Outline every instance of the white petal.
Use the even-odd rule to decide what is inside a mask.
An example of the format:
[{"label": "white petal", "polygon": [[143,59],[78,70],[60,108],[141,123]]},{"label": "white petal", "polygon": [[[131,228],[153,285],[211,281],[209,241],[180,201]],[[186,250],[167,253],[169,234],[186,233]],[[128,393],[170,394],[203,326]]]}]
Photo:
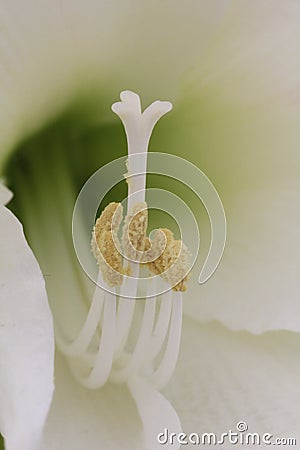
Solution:
[{"label": "white petal", "polygon": [[13,214],[3,206],[0,206],[0,228],[1,232],[0,255],[0,357],[1,361],[0,376],[0,422],[1,432],[5,437],[7,450],[33,450],[37,448],[52,396],[53,388],[53,363],[54,341],[51,316],[47,301],[43,277],[36,261],[24,237],[21,225]]},{"label": "white petal", "polygon": [[[217,319],[234,329],[246,329],[256,333],[272,329],[289,329],[298,331],[300,279],[296,269],[300,263],[299,247],[300,215],[298,198],[300,190],[299,179],[300,153],[299,104],[295,107],[290,98],[279,95],[271,99],[262,96],[259,89],[255,89],[252,81],[245,76],[230,87],[223,85],[222,77],[211,78],[197,94],[191,86],[181,104],[174,105],[174,112],[169,117],[167,127],[158,129],[153,138],[153,148],[164,150],[183,156],[197,165],[213,182],[223,202],[228,224],[228,237],[223,258],[214,276],[204,286],[198,286],[197,279],[208,251],[210,235],[204,231],[206,223],[201,205],[178,188],[178,195],[185,199],[199,220],[201,236],[200,258],[189,283],[185,312],[200,320]],[[284,54],[289,49],[288,41],[283,40],[279,53]],[[243,91],[252,92],[251,102],[242,98]],[[285,83],[276,81],[277,91],[281,94]],[[236,66],[232,64],[230,73],[233,77]],[[272,60],[272,46],[268,51],[268,58]],[[200,74],[194,81],[198,80],[201,86]]]},{"label": "white petal", "polygon": [[3,185],[0,179],[0,205],[5,205],[9,202],[12,197],[12,192]]},{"label": "white petal", "polygon": [[299,443],[300,434],[299,415],[300,387],[299,383],[300,369],[299,353],[300,335],[292,332],[270,332],[260,336],[253,336],[246,332],[231,332],[216,322],[201,326],[188,318],[184,323],[182,345],[178,365],[173,378],[165,393],[172,403],[181,419],[184,432],[189,433],[194,432],[198,433],[213,432],[220,435],[231,430],[236,431],[236,424],[240,421],[245,421],[249,426],[248,432],[270,433],[277,437],[296,437]]},{"label": "white petal", "polygon": [[[233,329],[246,329],[256,333],[274,329],[283,329],[300,331],[299,275],[300,257],[300,211],[299,196],[300,188],[298,180],[283,182],[279,179],[275,188],[265,186],[258,189],[254,187],[252,191],[241,190],[237,195],[232,195],[232,199],[227,208],[228,230],[227,244],[223,258],[215,274],[206,284],[199,286],[194,276],[190,283],[190,292],[186,295],[185,310],[193,318],[197,317],[200,321],[218,319]],[[195,275],[199,272],[195,268]]]},{"label": "white petal", "polygon": [[55,372],[56,388],[53,401],[46,426],[41,450],[80,450],[84,449],[93,450],[99,450],[99,448],[115,450],[119,449],[130,450],[143,450],[143,438],[141,422],[138,415],[135,404],[127,388],[123,385],[106,384],[104,388],[96,390],[90,390],[82,387],[73,378],[63,357],[58,354],[56,358]]}]

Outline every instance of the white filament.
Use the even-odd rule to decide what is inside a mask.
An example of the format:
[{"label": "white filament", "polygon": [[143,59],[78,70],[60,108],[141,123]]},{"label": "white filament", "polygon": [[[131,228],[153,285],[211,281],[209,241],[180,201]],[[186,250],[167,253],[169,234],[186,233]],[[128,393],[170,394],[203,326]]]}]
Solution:
[{"label": "white filament", "polygon": [[180,343],[181,332],[182,322],[182,292],[176,292],[172,291],[172,311],[170,324],[169,331],[168,341],[166,347],[163,357],[159,366],[152,376],[151,375],[151,380],[157,389],[162,389],[168,382],[175,368],[176,363],[179,351]]},{"label": "white filament", "polygon": [[168,329],[168,325],[170,320],[172,309],[172,291],[170,290],[164,294],[160,307],[158,318],[154,329],[152,338],[151,347],[149,350],[152,359],[155,359],[159,353],[161,349],[167,335]]},{"label": "white filament", "polygon": [[155,281],[149,284],[148,294],[145,303],[144,312],[138,338],[135,346],[131,356],[128,360],[126,366],[116,373],[112,374],[113,381],[119,382],[126,381],[132,375],[138,372],[148,354],[149,349],[150,345],[149,345],[152,334],[155,317],[156,305],[156,297],[151,297],[155,291]]},{"label": "white filament", "polygon": [[[120,294],[121,300],[119,301],[117,317],[117,324],[116,351],[117,355],[121,353],[123,349],[128,338],[134,314],[135,306],[135,300],[126,298],[127,295],[132,295],[132,293],[137,291],[137,279],[131,278],[126,278],[123,285],[120,290]],[[134,270],[134,274],[137,278],[137,269],[135,266]]]}]

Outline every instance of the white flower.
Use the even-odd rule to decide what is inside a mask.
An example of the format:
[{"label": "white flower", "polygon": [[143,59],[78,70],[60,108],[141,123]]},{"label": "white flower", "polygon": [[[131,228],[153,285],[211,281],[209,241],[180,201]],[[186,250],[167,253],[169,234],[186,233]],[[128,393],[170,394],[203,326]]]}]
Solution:
[{"label": "white flower", "polygon": [[[300,438],[298,403],[300,396],[298,351],[300,340],[298,264],[299,260],[299,137],[299,6],[294,2],[225,2],[219,1],[187,2],[49,2],[37,4],[32,0],[23,5],[18,0],[2,4],[1,59],[1,165],[8,184],[14,188],[16,213],[22,217],[27,237],[42,269],[43,276],[26,242],[18,221],[4,204],[10,199],[6,188],[1,188],[0,243],[0,426],[8,450],[57,449],[143,449],[145,435],[148,447],[155,449],[157,425],[177,432],[178,425],[168,399],[175,409],[185,432],[226,432],[242,419],[248,423],[250,431]],[[134,399],[125,386],[109,383],[95,391],[84,388],[72,377],[63,356],[57,351],[55,371],[55,391],[45,429],[43,425],[50,405],[53,387],[53,330],[43,282],[44,275],[56,333],[60,327],[68,337],[76,335],[88,308],[82,299],[90,297],[93,285],[87,281],[73,254],[68,226],[73,207],[73,182],[83,170],[85,175],[117,156],[113,146],[119,143],[119,129],[108,114],[110,104],[125,86],[140,93],[147,104],[157,98],[170,99],[177,107],[157,129],[152,142],[158,149],[183,156],[197,164],[216,185],[225,207],[228,223],[227,248],[221,265],[212,279],[201,288],[192,277],[184,307],[183,336],[178,364],[174,376],[162,395],[142,381],[132,388]],[[68,117],[57,126],[45,128],[60,116]],[[95,136],[97,153],[88,151]],[[82,114],[66,115],[71,106]],[[76,162],[83,149],[88,156]],[[136,405],[143,419],[144,435]],[[14,148],[14,157],[5,165]]]}]

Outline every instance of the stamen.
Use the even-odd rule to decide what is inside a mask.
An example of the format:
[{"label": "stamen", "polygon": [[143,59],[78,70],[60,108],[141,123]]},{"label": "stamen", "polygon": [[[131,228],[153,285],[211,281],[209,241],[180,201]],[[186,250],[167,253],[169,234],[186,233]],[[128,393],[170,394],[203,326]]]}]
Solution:
[{"label": "stamen", "polygon": [[153,242],[153,253],[159,252],[160,256],[146,264],[152,272],[160,276],[170,285],[171,285],[174,291],[179,291],[183,292],[186,290],[187,272],[189,253],[185,245],[179,240],[175,240],[171,231],[165,228],[156,231]]},{"label": "stamen", "polygon": [[[77,380],[86,387],[93,389],[100,387],[109,379],[115,382],[129,382],[136,374],[145,377],[156,387],[161,388],[167,383],[175,367],[180,344],[182,312],[182,293],[186,290],[188,250],[180,240],[175,240],[172,232],[167,229],[158,229],[152,242],[147,236],[148,214],[145,198],[147,149],[151,133],[156,123],[173,106],[168,102],[155,102],[142,113],[139,95],[124,90],[121,94],[121,101],[112,106],[113,111],[121,118],[126,132],[128,143],[128,172],[126,176],[128,188],[127,214],[125,218],[121,242],[118,239],[118,233],[123,216],[123,207],[118,203],[110,203],[97,220],[92,233],[92,250],[99,266],[99,285],[106,285],[106,291],[96,287],[87,317],[79,334],[71,343],[59,338],[59,347],[69,358],[69,364]],[[133,322],[141,264],[146,266],[155,274],[162,278],[151,277],[148,285],[142,319],[135,344],[128,349],[128,340]],[[158,296],[157,282],[167,284],[162,291],[166,293]],[[132,156],[138,153],[142,156],[137,159]]]}]

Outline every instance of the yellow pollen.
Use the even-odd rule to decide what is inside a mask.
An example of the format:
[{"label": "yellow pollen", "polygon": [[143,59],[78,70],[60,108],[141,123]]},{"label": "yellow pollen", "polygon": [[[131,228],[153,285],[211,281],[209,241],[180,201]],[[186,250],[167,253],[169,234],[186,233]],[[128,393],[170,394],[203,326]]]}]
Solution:
[{"label": "yellow pollen", "polygon": [[146,234],[148,223],[148,216],[147,205],[145,202],[134,204],[132,209],[126,217],[123,229],[122,243],[125,255],[129,260],[134,261],[139,261],[142,257],[142,253],[144,252],[147,240]]},{"label": "yellow pollen", "polygon": [[186,247],[181,240],[175,240],[172,232],[168,229],[164,228],[158,229],[155,233],[153,241],[150,241],[146,234],[148,223],[148,215],[147,204],[144,202],[135,204],[131,210],[126,216],[123,228],[122,243],[125,258],[128,259],[125,269],[123,265],[123,259],[121,251],[121,246],[117,235],[123,216],[123,208],[120,203],[112,202],[103,211],[97,220],[93,230],[91,244],[93,253],[96,258],[104,280],[110,286],[120,286],[123,281],[123,275],[130,276],[130,263],[134,262],[147,265],[150,271],[160,276],[170,285],[174,291],[185,291],[186,287],[189,253]]},{"label": "yellow pollen", "polygon": [[110,287],[121,285],[123,280],[123,275],[125,271],[122,265],[122,257],[120,251],[120,244],[117,235],[123,215],[123,208],[120,203],[112,202],[103,211],[97,220],[92,233],[92,250],[100,268],[104,280]]},{"label": "yellow pollen", "polygon": [[187,275],[186,275],[188,264],[189,253],[186,247],[181,240],[175,240],[173,234],[170,230],[165,228],[157,230],[155,234],[152,246],[153,250],[152,251],[153,254],[160,254],[157,258],[147,263],[148,268],[157,275],[159,275],[172,286],[174,291],[180,291],[184,292],[186,288]]}]

